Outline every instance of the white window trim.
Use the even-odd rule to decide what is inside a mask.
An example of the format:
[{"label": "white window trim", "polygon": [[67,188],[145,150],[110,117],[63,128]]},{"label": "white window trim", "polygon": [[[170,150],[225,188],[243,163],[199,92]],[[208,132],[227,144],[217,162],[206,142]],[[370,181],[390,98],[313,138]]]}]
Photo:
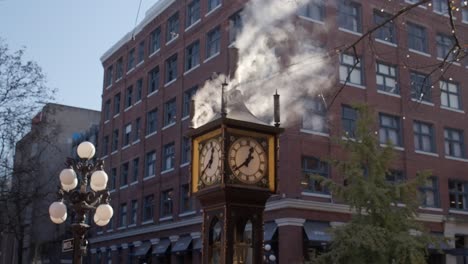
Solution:
[{"label": "white window trim", "polygon": [[205,17],[209,16],[210,15],[220,8],[221,8],[222,4],[221,2],[219,5],[215,7],[206,14],[205,13]]},{"label": "white window trim", "polygon": [[135,68],[136,68],[143,64],[144,63],[144,59],[141,61],[137,64],[136,64]]},{"label": "white window trim", "polygon": [[393,47],[397,47],[399,46],[395,43],[394,43],[387,41],[381,39],[375,38],[375,41],[389,46]]},{"label": "white window trim", "polygon": [[424,52],[420,51],[410,48],[408,48],[409,51],[413,53],[421,55],[426,57],[430,57],[428,58],[432,57],[431,54]]},{"label": "white window trim", "polygon": [[203,61],[203,63],[207,63],[209,61],[213,59],[219,55],[220,55],[220,51],[217,52],[208,58]]},{"label": "white window trim", "polygon": [[146,139],[152,136],[157,134],[157,130],[145,136],[145,140]]},{"label": "white window trim", "polygon": [[188,166],[190,163],[190,161],[186,162],[180,165],[181,168],[184,167]]},{"label": "white window trim", "polygon": [[439,155],[437,153],[424,151],[419,150],[415,150],[415,153],[434,157],[439,157]]},{"label": "white window trim", "polygon": [[358,36],[362,36],[362,33],[350,30],[345,28],[339,27],[338,30],[343,32]]},{"label": "white window trim", "polygon": [[147,95],[147,97],[150,97],[155,94],[160,90],[158,89],[156,89],[156,90]]},{"label": "white window trim", "polygon": [[181,213],[177,216],[181,217],[184,217],[194,215],[196,214],[196,211],[194,210],[190,211],[189,211],[182,213]]},{"label": "white window trim", "polygon": [[424,100],[414,99],[416,98],[411,98],[411,101],[418,103],[419,103],[429,106],[434,106],[434,103],[425,101]]},{"label": "white window trim", "polygon": [[130,74],[133,70],[134,72],[134,70],[136,66],[133,66],[131,69],[126,72],[126,75]]},{"label": "white window trim", "polygon": [[161,130],[164,130],[173,126],[176,124],[176,121],[173,122],[163,127]]},{"label": "white window trim", "polygon": [[[452,64],[456,66],[461,66],[461,63],[453,61],[445,61],[445,63]],[[442,61],[443,63],[444,59],[444,58],[439,57],[435,58],[439,61]]]},{"label": "white window trim", "polygon": [[124,109],[124,112],[126,112],[130,110],[133,106],[134,105],[132,105],[128,106],[128,107]]},{"label": "white window trim", "polygon": [[144,225],[154,223],[154,220],[152,219],[150,220],[148,220],[141,223],[141,225]]},{"label": "white window trim", "polygon": [[419,206],[420,211],[421,210],[425,210],[437,212],[443,212],[443,209],[441,208],[433,207],[429,207]]},{"label": "white window trim", "polygon": [[167,169],[163,171],[161,171],[161,175],[166,174],[175,170],[173,166],[172,168]]},{"label": "white window trim", "polygon": [[117,154],[119,150],[114,150],[116,151],[111,152],[111,156]]},{"label": "white window trim", "polygon": [[172,220],[173,218],[173,216],[167,216],[165,217],[159,218],[159,220],[160,222]]},{"label": "white window trim", "polygon": [[120,116],[120,112],[116,114],[113,116],[114,119]]},{"label": "white window trim", "polygon": [[201,18],[198,19],[198,20],[193,23],[183,31],[186,32],[193,28],[194,27],[199,23],[201,22]]},{"label": "white window trim", "polygon": [[191,115],[187,115],[183,117],[182,116],[181,121],[183,121],[187,120],[190,116]]},{"label": "white window trim", "polygon": [[108,119],[104,121],[104,124],[106,124],[110,122],[110,120]]},{"label": "white window trim", "polygon": [[185,76],[186,75],[190,73],[196,69],[200,67],[200,63],[198,63],[198,64],[189,69],[190,70],[185,71],[183,75]]},{"label": "white window trim", "polygon": [[180,34],[176,34],[178,35],[176,36],[167,42],[166,43],[165,45],[167,46],[174,42],[178,39]]},{"label": "white window trim", "polygon": [[366,86],[361,85],[352,83],[350,82],[346,82],[345,84],[345,82],[340,80],[340,83],[344,85],[353,87],[361,89],[366,89]]},{"label": "white window trim", "polygon": [[108,155],[105,155],[101,157],[101,159],[105,159],[108,158]]},{"label": "white window trim", "polygon": [[110,84],[105,88],[106,90],[111,88],[112,87],[112,83]]},{"label": "white window trim", "polygon": [[315,131],[302,128],[301,127],[300,132],[301,132],[314,135],[325,137],[329,138],[330,137],[329,133],[326,133]]},{"label": "white window trim", "polygon": [[151,179],[156,177],[156,174],[152,174],[154,175],[146,176],[144,177],[143,180],[144,181]]},{"label": "white window trim", "polygon": [[[392,146],[392,149],[400,151],[405,151],[404,147],[398,146],[394,146],[396,145]],[[380,142],[380,146],[386,148],[384,147],[389,147],[389,145],[381,143]]]},{"label": "white window trim", "polygon": [[119,187],[121,188],[118,189],[122,189],[120,190],[128,188],[128,184],[124,185]]},{"label": "white window trim", "polygon": [[138,180],[131,182],[130,185],[131,186],[138,184]]},{"label": "white window trim", "polygon": [[445,158],[449,160],[459,161],[464,162],[468,162],[468,159],[464,158],[457,157],[446,155],[445,154]]},{"label": "white window trim", "polygon": [[158,48],[158,49],[154,51],[154,52],[149,55],[149,59],[150,58],[156,54],[160,51],[160,48]]},{"label": "white window trim", "polygon": [[307,21],[323,25],[326,23],[323,21],[317,20],[306,16],[300,15],[298,15],[299,18]]},{"label": "white window trim", "polygon": [[138,139],[134,141],[133,140],[132,145],[136,145],[137,144],[140,142],[140,139]]},{"label": "white window trim", "polygon": [[454,214],[468,215],[468,211],[459,210],[455,209],[449,209],[449,213]]},{"label": "white window trim", "polygon": [[384,95],[391,96],[397,98],[401,98],[401,95],[400,94],[396,94],[384,91],[377,89],[377,93]]},{"label": "white window trim", "polygon": [[143,101],[141,99],[139,100],[133,104],[135,106],[141,103]]},{"label": "white window trim", "polygon": [[120,77],[114,81],[116,82],[114,83],[118,83],[121,79],[122,81],[122,77]]},{"label": "white window trim", "polygon": [[177,81],[177,78],[174,79],[168,82],[164,85],[164,87],[168,87],[169,86]]},{"label": "white window trim", "polygon": [[330,199],[332,198],[332,195],[330,194],[314,192],[310,192],[304,191],[300,193],[302,194],[300,195],[311,197],[325,198]]},{"label": "white window trim", "polygon": [[136,223],[132,223],[134,224],[131,224],[127,226],[128,228],[135,227],[136,227]]},{"label": "white window trim", "polygon": [[121,148],[121,150],[124,150],[130,147],[132,145],[130,143],[126,145]]},{"label": "white window trim", "polygon": [[454,112],[459,113],[465,114],[465,112],[466,111],[455,108],[453,108],[441,105],[440,108],[446,110]]}]

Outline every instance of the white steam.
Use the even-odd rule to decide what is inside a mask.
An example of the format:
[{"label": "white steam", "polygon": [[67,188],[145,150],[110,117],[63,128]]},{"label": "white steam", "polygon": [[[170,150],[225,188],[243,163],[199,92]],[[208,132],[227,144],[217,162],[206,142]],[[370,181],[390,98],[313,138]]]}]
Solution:
[{"label": "white steam", "polygon": [[[329,65],[326,53],[320,46],[314,33],[302,27],[296,16],[298,9],[311,0],[252,0],[246,6],[242,14],[243,27],[235,42],[235,46],[238,50],[238,61],[235,76],[230,77],[221,75],[206,83],[197,93],[194,98],[196,103],[193,124],[198,127],[208,122],[220,111],[221,95],[221,84],[227,80],[226,92],[235,89],[242,91],[244,102],[251,112],[264,122],[272,123],[273,115],[273,95],[277,89],[281,97],[281,119],[282,125],[289,125],[303,113],[307,96],[311,98],[329,88],[334,80],[333,69]],[[229,114],[229,106],[231,102],[227,102],[227,111]]]}]

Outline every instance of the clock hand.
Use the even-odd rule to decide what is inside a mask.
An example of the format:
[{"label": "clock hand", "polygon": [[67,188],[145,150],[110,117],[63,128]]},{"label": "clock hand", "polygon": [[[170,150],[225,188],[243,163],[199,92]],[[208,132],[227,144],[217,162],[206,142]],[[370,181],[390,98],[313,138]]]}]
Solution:
[{"label": "clock hand", "polygon": [[249,150],[249,152],[248,156],[245,161],[238,166],[233,169],[236,170],[237,170],[243,166],[249,167],[248,166],[248,165],[253,158],[252,152],[253,154],[254,149],[252,146]]},{"label": "clock hand", "polygon": [[207,164],[203,170],[202,170],[201,174],[202,176],[209,167],[210,169],[213,162],[214,147],[213,149],[212,147],[211,151],[210,158]]}]

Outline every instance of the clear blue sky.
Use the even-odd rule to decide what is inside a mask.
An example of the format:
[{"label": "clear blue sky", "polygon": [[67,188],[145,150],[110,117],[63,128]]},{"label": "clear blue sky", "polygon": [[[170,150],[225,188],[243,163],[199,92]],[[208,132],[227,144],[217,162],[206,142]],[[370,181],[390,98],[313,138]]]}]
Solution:
[{"label": "clear blue sky", "polygon": [[[0,37],[5,39],[11,50],[16,50],[22,47],[26,47],[26,58],[36,61],[42,68],[47,77],[49,87],[58,88],[56,99],[57,103],[98,110],[101,108],[101,102],[103,70],[100,60],[101,55],[127,33],[134,28],[136,16],[140,0],[0,0]],[[146,11],[158,0],[143,0],[138,18],[138,22],[142,20]]]}]

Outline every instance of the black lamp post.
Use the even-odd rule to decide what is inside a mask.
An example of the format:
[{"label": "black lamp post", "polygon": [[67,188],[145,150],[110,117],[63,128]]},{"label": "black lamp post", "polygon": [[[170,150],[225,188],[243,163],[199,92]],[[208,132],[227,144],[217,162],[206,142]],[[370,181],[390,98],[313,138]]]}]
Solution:
[{"label": "black lamp post", "polygon": [[94,221],[98,226],[104,226],[108,224],[113,214],[113,210],[109,203],[109,193],[107,189],[108,176],[103,170],[103,161],[99,160],[95,163],[90,160],[95,155],[95,148],[93,144],[89,142],[83,142],[77,147],[77,152],[80,159],[76,161],[70,158],[66,160],[67,169],[62,170],[60,174],[60,179],[61,185],[57,193],[59,201],[52,203],[49,208],[49,212],[52,222],[59,224],[63,223],[67,217],[67,204],[73,209],[75,216],[72,224],[73,242],[73,264],[82,264],[82,256],[86,255],[87,243],[85,236],[90,227],[86,222],[89,213],[95,210]]}]

